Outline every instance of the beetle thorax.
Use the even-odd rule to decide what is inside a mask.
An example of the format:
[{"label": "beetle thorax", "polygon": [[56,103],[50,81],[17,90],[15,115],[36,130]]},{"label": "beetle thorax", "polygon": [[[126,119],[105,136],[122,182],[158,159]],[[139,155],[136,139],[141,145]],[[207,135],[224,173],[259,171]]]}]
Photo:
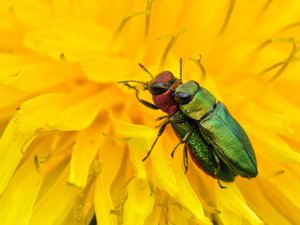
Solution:
[{"label": "beetle thorax", "polygon": [[180,107],[181,111],[191,118],[196,120],[200,120],[203,116],[211,110],[214,105],[216,101],[215,97],[207,90],[204,88],[200,88],[196,93],[193,98],[189,103],[184,105],[180,105]]}]

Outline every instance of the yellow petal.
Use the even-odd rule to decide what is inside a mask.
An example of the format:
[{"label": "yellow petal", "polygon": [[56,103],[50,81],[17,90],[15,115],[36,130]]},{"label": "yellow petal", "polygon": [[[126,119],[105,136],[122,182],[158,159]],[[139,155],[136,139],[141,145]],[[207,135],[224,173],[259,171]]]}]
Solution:
[{"label": "yellow petal", "polygon": [[233,224],[243,224],[243,220],[245,219],[251,224],[261,224],[259,225],[265,224],[261,220],[250,208],[246,203],[238,189],[234,184],[230,183],[225,183],[226,188],[220,188],[217,183],[216,186],[216,201],[218,209],[221,213],[219,215],[223,223],[228,225]]},{"label": "yellow petal", "polygon": [[132,71],[137,68],[137,64],[133,62],[120,57],[114,55],[110,56],[104,55],[98,55],[93,57],[88,57],[82,60],[81,66],[87,77],[91,80],[98,82],[105,83],[126,80],[124,79],[129,79],[131,73],[132,75]]},{"label": "yellow petal", "polygon": [[41,28],[49,26],[52,20],[52,14],[50,9],[47,3],[45,2],[37,2],[33,0],[28,0],[24,1],[15,1],[9,6],[11,6],[14,13],[14,14],[19,21],[22,21],[22,24],[25,26],[37,28]]},{"label": "yellow petal", "polygon": [[24,164],[19,168],[10,181],[5,192],[1,195],[0,202],[0,219],[2,223],[7,225],[24,224],[29,224],[32,214],[34,205],[40,189],[44,176],[37,171],[34,165],[32,158],[28,158]]},{"label": "yellow petal", "polygon": [[[4,83],[9,84],[16,87],[20,90],[27,91],[40,91],[44,89],[53,87],[58,85],[63,82],[66,78],[71,73],[70,68],[66,65],[53,62],[39,62],[39,63],[32,65],[27,66],[21,69],[18,73],[13,76],[9,76],[6,80],[3,80]],[[42,73],[39,71],[45,71]]]},{"label": "yellow petal", "polygon": [[95,200],[95,212],[98,219],[98,224],[104,225],[109,224],[118,224],[117,215],[113,211],[117,210],[114,205],[111,194],[111,190],[112,186],[114,180],[118,174],[122,164],[122,159],[124,155],[124,151],[120,151],[120,147],[115,143],[108,139],[107,139],[101,147],[99,154],[99,162],[102,166],[100,173],[96,179],[95,197],[94,202]]},{"label": "yellow petal", "polygon": [[84,100],[62,112],[56,117],[53,118],[48,120],[48,126],[49,126],[55,129],[64,130],[80,130],[84,129],[91,124],[98,114],[104,105],[106,101],[103,101],[103,97],[107,95],[103,92],[101,92]]},{"label": "yellow petal", "polygon": [[290,122],[288,118],[288,117],[278,113],[274,113],[270,111],[262,110],[263,109],[254,103],[250,103],[243,109],[243,113],[246,114],[248,121],[252,121],[256,124],[260,126],[265,128],[270,129],[281,134],[289,134],[293,133],[293,129],[290,126]]},{"label": "yellow petal", "polygon": [[[3,162],[1,165],[2,169],[1,170],[0,192],[2,192],[16,167],[33,138],[41,132],[41,129],[49,127],[52,129],[66,130],[83,129],[91,123],[97,115],[102,105],[98,103],[100,102],[104,103],[103,98],[103,91],[92,97],[73,106],[72,105],[78,96],[74,95],[60,94],[47,94],[28,101],[22,105],[21,109],[10,122],[5,131],[0,141],[0,157]],[[7,151],[7,146],[10,146],[10,151]],[[87,111],[87,107],[92,110]]]},{"label": "yellow petal", "polygon": [[6,53],[15,52],[19,52],[20,49],[23,49],[22,36],[20,35],[20,31],[12,15],[13,11],[10,7],[11,5],[9,1],[3,0],[0,5],[0,13],[2,21],[0,24],[0,30],[5,33],[5,35],[1,35],[0,38],[0,48],[2,52],[8,52]]},{"label": "yellow petal", "polygon": [[154,132],[150,129],[144,126],[130,124],[123,122],[111,117],[113,124],[115,132],[123,137],[127,141],[130,151],[131,149],[130,156],[131,162],[132,162],[136,172],[136,177],[131,180],[130,181],[128,189],[128,196],[124,205],[124,223],[129,225],[134,224],[144,224],[146,219],[150,214],[153,208],[154,202],[154,196],[149,185],[149,182],[147,178],[145,168],[141,156],[141,150],[150,150],[150,139],[154,136]]},{"label": "yellow petal", "polygon": [[[154,139],[157,135],[154,131],[147,127],[138,125],[129,124],[112,118],[115,123],[114,124],[115,132],[122,136],[123,138],[128,143],[130,151],[140,151],[144,149],[145,153],[141,154],[139,159],[136,159],[136,156],[132,157],[131,158],[138,174],[136,175],[141,178],[145,178],[143,170],[142,158],[146,156],[147,151],[149,151]],[[155,185],[163,190],[168,191],[169,195],[174,196],[176,192],[177,194],[178,188],[175,177],[174,172],[170,163],[167,158],[165,151],[162,146],[160,140],[158,140],[151,154],[145,163],[149,163],[151,160],[151,174],[153,181]]]},{"label": "yellow petal", "polygon": [[16,74],[20,72],[23,68],[27,66],[27,67],[39,62],[38,57],[37,57],[32,54],[28,53],[10,54],[0,53],[0,80],[5,83],[10,79],[13,79]]},{"label": "yellow petal", "polygon": [[103,181],[103,177],[101,174],[97,179],[97,181],[95,191],[95,211],[97,218],[97,223],[100,225],[104,225],[108,224],[112,225],[116,225],[118,224],[117,219],[117,215],[111,212],[115,209],[111,198],[109,190],[109,186],[110,184]]},{"label": "yellow petal", "polygon": [[179,191],[179,187],[177,185],[176,178],[171,164],[166,154],[164,149],[160,143],[157,143],[154,150],[152,151],[151,156],[151,170],[152,180],[155,185],[156,186],[162,190],[166,191],[172,198]]},{"label": "yellow petal", "polygon": [[1,83],[0,86],[0,91],[1,89],[0,96],[0,107],[1,109],[11,105],[15,105],[19,103],[24,98],[26,98],[29,94],[25,92],[19,90],[15,88]]},{"label": "yellow petal", "polygon": [[[184,213],[182,213],[182,211],[186,210],[182,208],[182,206],[175,204],[171,202],[169,202],[166,207],[167,215],[167,221],[170,223],[184,225],[188,225],[191,220],[189,219],[191,218],[186,217]],[[204,223],[195,223],[198,224],[206,224]]]},{"label": "yellow petal", "polygon": [[78,134],[73,148],[71,161],[70,164],[70,170],[69,181],[70,183],[80,187],[84,187],[86,185],[91,165],[99,149],[103,142],[105,137],[104,138],[103,132],[107,130],[108,127],[105,121],[99,121],[99,123],[95,122],[92,126],[83,131]]},{"label": "yellow petal", "polygon": [[145,222],[145,225],[148,225],[159,224],[161,219],[161,215],[162,207],[154,207],[152,212],[151,213],[147,218]]},{"label": "yellow petal", "polygon": [[149,150],[153,142],[155,136],[156,136],[155,132],[151,129],[145,126],[140,125],[136,125],[124,122],[123,122],[112,117],[111,116],[111,120],[112,120],[115,133],[119,135],[128,143],[130,150],[145,153]]},{"label": "yellow petal", "polygon": [[[102,26],[98,23],[90,20],[86,20],[82,18],[76,17],[72,17],[68,18],[59,18],[54,25],[53,31],[59,38],[63,43],[67,43],[70,46],[77,46],[79,49],[92,52],[102,52],[107,46],[107,45],[111,39],[110,38],[112,34],[109,30]],[[89,55],[84,55],[87,56]]]},{"label": "yellow petal", "polygon": [[35,133],[34,131],[24,133],[19,131],[19,128],[16,123],[16,119],[14,117],[7,126],[0,140],[0,163],[1,161],[0,168],[0,193],[2,193],[10,179],[12,175],[23,155],[25,151],[32,141],[34,137]]},{"label": "yellow petal", "polygon": [[153,208],[155,197],[150,188],[149,185],[148,181],[144,179],[135,178],[130,181],[128,189],[128,197],[124,205],[124,225],[130,225],[134,224],[138,225],[142,225],[144,224],[146,219],[150,214]]},{"label": "yellow petal", "polygon": [[[174,174],[175,174],[178,187],[179,190],[175,198],[181,206],[185,207],[189,212],[183,211],[184,214],[185,212],[185,216],[190,219],[202,224],[210,224],[209,220],[204,214],[203,208],[201,203],[191,187],[189,182],[183,171],[179,168],[177,164],[174,163]],[[189,213],[191,211],[192,215]]]},{"label": "yellow petal", "polygon": [[[298,128],[300,123],[300,119],[299,114],[300,116],[300,110],[299,106],[295,105],[274,91],[272,92],[267,92],[265,98],[260,99],[260,100],[264,106],[265,107],[267,107],[277,112],[281,112],[282,113],[288,118],[289,118],[296,128]],[[270,99],[276,99],[276,101],[270,101]]]},{"label": "yellow petal", "polygon": [[253,141],[254,149],[256,149],[260,150],[259,153],[263,155],[267,158],[275,160],[282,162],[289,162],[300,163],[300,154],[296,151],[293,150],[285,141],[275,134],[271,132],[269,132],[263,128],[258,128],[260,127],[253,128],[247,127],[247,132],[253,136]]},{"label": "yellow petal", "polygon": [[63,54],[67,61],[72,62],[77,62],[84,58],[89,57],[104,51],[107,47],[109,41],[110,41],[109,37],[112,36],[108,30],[92,22],[77,18],[70,18],[68,19],[61,19],[56,22],[50,29],[46,29],[25,34],[27,35],[24,38],[24,45],[32,50],[49,56],[55,60],[60,61]]},{"label": "yellow petal", "polygon": [[[251,207],[264,222],[266,224],[273,224],[288,225],[292,224],[283,214],[275,208],[273,204],[267,197],[266,199],[265,191],[262,190],[257,182],[243,182],[245,183],[240,183],[239,185],[243,191],[243,194],[247,200],[248,205],[251,206]],[[276,199],[273,200],[276,201]]]},{"label": "yellow petal", "polygon": [[[46,128],[64,130],[80,130],[86,128],[95,118],[104,104],[109,102],[109,99],[104,97],[111,91],[94,94],[90,93],[96,91],[95,87],[87,86],[83,88],[78,89],[74,92],[69,94],[55,93],[45,94],[27,101],[28,102],[23,103],[16,117],[18,127],[23,131],[30,130],[34,130],[38,128]],[[91,96],[86,97],[89,93]]]},{"label": "yellow petal", "polygon": [[61,224],[68,215],[73,209],[77,199],[82,190],[78,187],[72,186],[67,183],[67,179],[69,171],[68,166],[62,170],[60,176],[55,178],[53,176],[52,179],[56,179],[53,186],[44,194],[43,198],[39,199],[33,211],[33,215],[30,224],[33,225],[37,225],[43,223],[44,225],[57,224]]},{"label": "yellow petal", "polygon": [[[294,166],[290,165],[287,165],[283,168],[285,172],[279,175],[272,177],[268,177],[270,178],[259,183],[262,187],[262,191],[267,199],[272,203],[274,208],[276,209],[284,216],[293,224],[300,224],[300,218],[296,215],[300,208],[300,198],[298,194],[299,190],[298,188],[300,184],[298,168],[295,164]],[[293,167],[297,170],[290,172],[293,168],[290,167]]]}]

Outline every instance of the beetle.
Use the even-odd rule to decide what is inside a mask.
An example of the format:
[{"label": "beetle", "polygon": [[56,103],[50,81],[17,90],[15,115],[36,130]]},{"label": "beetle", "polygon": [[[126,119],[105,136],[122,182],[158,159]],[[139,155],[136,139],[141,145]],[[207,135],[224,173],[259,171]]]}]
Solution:
[{"label": "beetle", "polygon": [[[165,120],[160,127],[156,138],[147,154],[142,161],[144,161],[148,158],[158,139],[163,133],[167,125],[170,124],[180,141],[175,147],[170,155],[173,157],[176,149],[180,144],[184,144],[184,164],[185,172],[187,172],[188,166],[188,161],[187,152],[189,152],[193,160],[204,172],[218,180],[220,187],[224,187],[220,184],[219,180],[230,182],[234,181],[235,175],[236,175],[232,169],[216,155],[212,145],[207,142],[199,130],[197,123],[182,112],[177,101],[174,97],[174,91],[182,84],[181,79],[176,78],[170,71],[164,71],[153,77],[151,74],[143,65],[139,64],[141,68],[145,70],[152,78],[149,82],[144,82],[132,80],[122,81],[117,83],[122,83],[128,87],[135,90],[136,97],[140,103],[152,109],[160,109],[168,115],[157,119],[165,119]],[[144,100],[139,97],[139,89],[136,87],[130,84],[132,81],[143,85],[145,90],[149,91],[151,93],[154,104]],[[181,68],[181,62],[179,67]],[[180,69],[180,75],[182,70]]]},{"label": "beetle", "polygon": [[197,123],[200,132],[208,144],[210,144],[218,158],[226,164],[234,173],[243,177],[250,178],[256,177],[258,174],[256,157],[249,139],[246,133],[239,123],[232,117],[225,105],[221,102],[216,100],[215,96],[205,88],[200,86],[196,81],[188,81],[178,86],[174,91],[174,98],[180,107],[180,111]]}]

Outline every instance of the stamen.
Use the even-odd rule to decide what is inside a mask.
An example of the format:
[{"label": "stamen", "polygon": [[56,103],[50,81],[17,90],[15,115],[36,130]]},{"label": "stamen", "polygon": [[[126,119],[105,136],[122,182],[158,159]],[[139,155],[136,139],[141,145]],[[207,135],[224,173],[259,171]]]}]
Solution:
[{"label": "stamen", "polygon": [[150,11],[143,11],[141,12],[133,12],[125,16],[124,17],[119,26],[117,29],[117,30],[113,36],[112,40],[111,41],[110,45],[113,45],[119,36],[121,32],[124,28],[128,21],[133,18],[140,15],[145,15],[150,14]]},{"label": "stamen", "polygon": [[61,61],[66,61],[66,57],[64,53],[60,53],[59,57]]},{"label": "stamen", "polygon": [[279,170],[275,171],[269,172],[261,177],[265,180],[273,180],[273,179],[278,177],[279,176],[283,175],[285,172],[284,170]]},{"label": "stamen", "polygon": [[283,61],[281,62],[279,62],[273,65],[272,65],[269,67],[260,72],[256,77],[259,77],[272,70],[278,67],[284,63]]},{"label": "stamen", "polygon": [[92,187],[92,182],[89,182],[84,189],[74,200],[73,211],[72,209],[73,218],[77,223],[78,224],[86,224],[86,219],[92,206],[91,206],[90,202],[91,202],[94,196],[93,193],[93,191],[91,191]]},{"label": "stamen", "polygon": [[137,177],[133,175],[133,176],[128,179],[125,183],[125,184],[120,187],[124,188],[128,187],[129,183],[134,179]]},{"label": "stamen", "polygon": [[125,196],[125,197],[119,204],[115,206],[115,209],[111,209],[110,211],[110,215],[111,214],[121,215],[124,210],[124,206],[128,198],[128,196]]},{"label": "stamen", "polygon": [[46,156],[44,156],[34,155],[34,160],[35,166],[38,171],[40,171],[41,167],[40,168],[40,164],[45,163],[53,156],[53,152],[50,148],[50,150]]},{"label": "stamen", "polygon": [[202,76],[201,77],[202,81],[205,81],[207,76],[206,75],[206,71],[202,63],[201,64],[202,56],[203,55],[199,54],[199,58],[198,59],[190,58],[190,60],[194,61],[199,67],[201,71]]},{"label": "stamen", "polygon": [[46,156],[40,156],[36,154],[35,156],[34,154],[34,163],[37,170],[40,171],[41,167],[40,164],[42,163],[46,163],[53,155],[54,151],[57,147],[60,140],[61,134],[61,132],[57,130],[52,130],[48,131],[43,131],[38,134],[46,134],[54,132],[58,133],[57,134],[54,138],[50,147],[50,149]]},{"label": "stamen", "polygon": [[261,13],[265,12],[272,2],[274,0],[268,0],[262,8],[261,11]]},{"label": "stamen", "polygon": [[258,51],[264,48],[268,45],[272,43],[272,39],[269,39],[265,41],[257,47],[256,51]]},{"label": "stamen", "polygon": [[152,7],[152,3],[155,1],[153,0],[147,0],[147,2],[146,11],[150,13],[146,14],[145,28],[144,35],[144,41],[145,43],[147,39],[149,34],[150,26],[150,18],[151,12],[150,14]]},{"label": "stamen", "polygon": [[293,46],[288,58],[286,60],[282,65],[278,72],[274,75],[273,76],[269,81],[268,83],[270,84],[271,83],[277,79],[283,72],[287,67],[295,56],[299,50],[299,48],[296,48],[296,46],[295,42],[293,42]]},{"label": "stamen", "polygon": [[90,172],[89,170],[88,178],[91,180],[97,177],[101,172],[103,168],[103,163],[99,162],[101,161],[95,160],[94,160],[90,167]]},{"label": "stamen", "polygon": [[235,0],[231,0],[230,3],[225,19],[223,24],[219,33],[219,35],[222,35],[226,29],[230,19],[232,15],[233,10],[236,2]]},{"label": "stamen", "polygon": [[294,22],[296,23],[292,23],[282,28],[280,32],[283,32],[296,27],[300,26],[300,22]]},{"label": "stamen", "polygon": [[184,29],[178,33],[179,34],[173,35],[169,34],[162,37],[156,39],[160,40],[167,37],[171,37],[169,42],[165,49],[161,58],[160,63],[159,69],[162,70],[165,64],[167,56],[169,52],[174,45],[178,37],[186,31],[186,28]]},{"label": "stamen", "polygon": [[111,140],[114,142],[127,142],[132,138],[130,137],[124,137],[120,138],[116,137],[111,134],[108,134],[103,132],[102,135]]},{"label": "stamen", "polygon": [[270,39],[264,42],[258,49],[259,49],[263,48],[272,43],[279,42],[284,42],[291,43],[292,45],[292,49],[286,60],[283,61],[275,64],[264,70],[260,73],[257,75],[260,76],[265,73],[269,71],[270,71],[275,68],[281,66],[279,70],[267,81],[266,85],[269,85],[277,79],[284,71],[291,62],[296,59],[295,57],[299,50],[299,48],[296,44],[295,40],[292,38],[281,38],[277,39]]}]

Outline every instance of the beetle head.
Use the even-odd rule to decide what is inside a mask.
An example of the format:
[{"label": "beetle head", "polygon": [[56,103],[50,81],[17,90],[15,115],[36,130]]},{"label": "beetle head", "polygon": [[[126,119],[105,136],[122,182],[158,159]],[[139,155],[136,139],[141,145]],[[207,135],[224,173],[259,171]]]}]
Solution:
[{"label": "beetle head", "polygon": [[163,71],[153,78],[151,82],[149,84],[148,89],[152,96],[153,101],[157,107],[158,107],[163,111],[170,115],[172,115],[176,112],[178,111],[179,107],[173,96],[173,93],[176,88],[180,85],[180,81],[178,78],[174,77],[172,73],[168,71]]},{"label": "beetle head", "polygon": [[149,92],[154,96],[163,94],[172,88],[172,86],[176,80],[176,79],[171,72],[167,71],[164,71],[160,73],[151,80],[148,86],[148,88]]},{"label": "beetle head", "polygon": [[131,88],[136,90],[136,93],[138,93],[138,89],[134,86],[128,84],[131,83],[138,83],[143,85],[143,90],[147,90],[151,93],[154,104],[160,109],[170,115],[172,115],[179,110],[179,106],[178,104],[175,100],[173,95],[174,91],[181,83],[181,79],[176,78],[170,71],[165,71],[161,72],[153,78],[152,74],[141,64],[138,65],[152,78],[149,82],[145,82],[133,80],[120,81],[117,83],[122,83]]},{"label": "beetle head", "polygon": [[176,102],[181,105],[184,105],[188,103],[192,100],[196,93],[200,88],[199,84],[197,82],[193,81],[189,81],[187,82],[182,84],[175,90],[174,95]]}]

